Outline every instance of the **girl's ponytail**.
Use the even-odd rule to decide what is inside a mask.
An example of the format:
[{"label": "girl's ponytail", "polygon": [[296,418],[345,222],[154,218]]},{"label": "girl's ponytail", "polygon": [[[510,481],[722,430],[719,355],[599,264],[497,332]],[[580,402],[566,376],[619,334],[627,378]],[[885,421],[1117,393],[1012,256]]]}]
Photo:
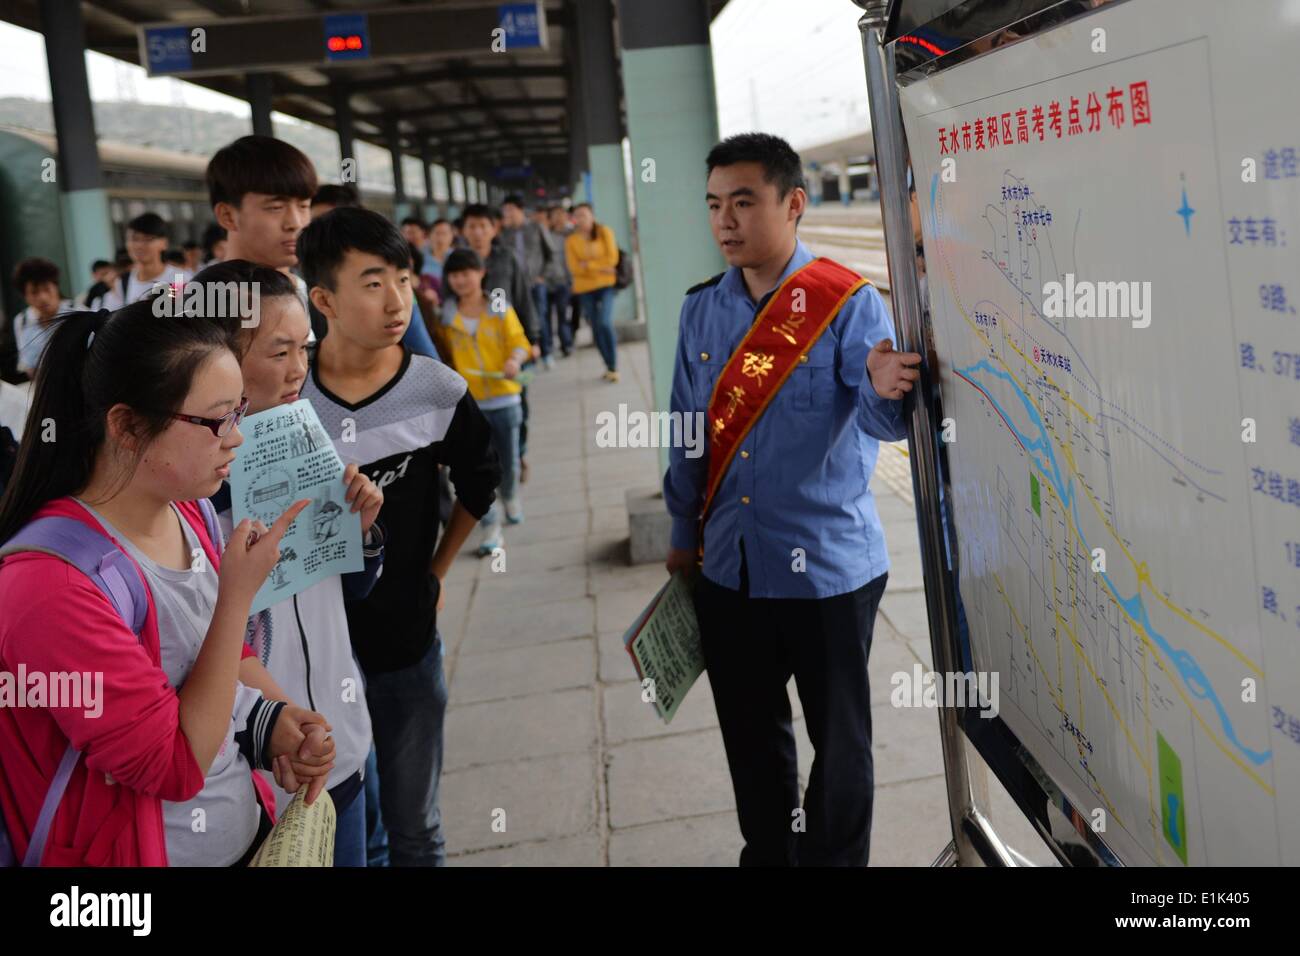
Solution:
[{"label": "girl's ponytail", "polygon": [[89,478],[96,450],[103,438],[104,420],[92,420],[87,412],[84,386],[88,352],[110,314],[109,310],[94,312],[70,312],[57,317],[38,367],[32,398],[12,478],[0,502],[0,543],[9,540],[44,503],[85,485]]},{"label": "girl's ponytail", "polygon": [[232,350],[228,335],[213,323],[171,317],[167,309],[156,307],[157,295],[115,311],[73,312],[58,317],[38,367],[32,400],[12,478],[0,500],[0,544],[11,537],[47,502],[80,491],[89,483],[99,454],[105,443],[107,412],[118,403],[128,406],[134,414],[138,443],[136,461],[150,442],[172,422],[171,416],[188,394],[194,371],[214,350]]}]

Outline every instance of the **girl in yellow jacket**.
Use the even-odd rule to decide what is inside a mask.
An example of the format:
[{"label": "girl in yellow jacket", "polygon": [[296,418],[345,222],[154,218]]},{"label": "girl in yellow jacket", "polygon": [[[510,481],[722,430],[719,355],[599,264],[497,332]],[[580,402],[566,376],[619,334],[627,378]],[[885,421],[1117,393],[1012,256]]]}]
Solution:
[{"label": "girl in yellow jacket", "polygon": [[[486,270],[481,258],[469,248],[451,251],[443,266],[444,301],[438,332],[440,351],[466,380],[470,390],[491,426],[493,443],[501,463],[502,477],[499,488],[507,523],[518,524],[524,519],[517,493],[520,429],[522,418],[520,371],[532,350],[515,311],[498,290],[486,295],[483,286]],[[477,552],[483,557],[503,546],[499,513],[495,503],[483,520],[484,539]]]},{"label": "girl in yellow jacket", "polygon": [[612,308],[619,254],[617,242],[611,229],[596,222],[591,204],[581,203],[574,208],[575,229],[565,241],[566,260],[573,279],[572,291],[579,303],[580,312],[590,322],[597,347],[607,367],[604,377],[607,381],[617,382],[616,338],[613,327]]}]

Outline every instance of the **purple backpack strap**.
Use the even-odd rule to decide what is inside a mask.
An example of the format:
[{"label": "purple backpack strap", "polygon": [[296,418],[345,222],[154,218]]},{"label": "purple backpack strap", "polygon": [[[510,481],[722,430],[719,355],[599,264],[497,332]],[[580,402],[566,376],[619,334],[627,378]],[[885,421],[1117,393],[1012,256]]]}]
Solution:
[{"label": "purple backpack strap", "polygon": [[52,822],[81,753],[70,743],[60,762],[41,809],[22,865],[27,868],[40,866]]},{"label": "purple backpack strap", "polygon": [[217,512],[211,500],[207,498],[200,498],[198,503],[213,550],[219,555],[222,551],[222,541]]},{"label": "purple backpack strap", "polygon": [[71,564],[92,580],[114,605],[122,619],[138,637],[143,627],[148,604],[144,581],[130,560],[111,539],[78,520],[62,516],[47,516],[30,522],[0,548],[0,560],[13,553],[35,551],[54,555]]},{"label": "purple backpack strap", "polygon": [[[0,548],[0,560],[11,554],[35,551],[60,557],[86,575],[114,605],[119,615],[139,638],[147,614],[148,600],[143,579],[128,557],[106,536],[80,521],[65,516],[47,516],[30,522]],[[52,822],[80,755],[70,742],[47,792],[22,865],[39,867]],[[14,852],[1,818],[0,820],[0,867],[13,866],[15,862]]]}]

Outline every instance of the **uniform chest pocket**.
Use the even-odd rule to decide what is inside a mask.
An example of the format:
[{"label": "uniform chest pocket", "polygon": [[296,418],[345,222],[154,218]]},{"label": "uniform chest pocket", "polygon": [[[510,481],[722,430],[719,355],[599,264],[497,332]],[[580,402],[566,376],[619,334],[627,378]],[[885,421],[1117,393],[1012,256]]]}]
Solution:
[{"label": "uniform chest pocket", "polygon": [[689,359],[695,406],[697,411],[706,412],[715,385],[726,363],[728,356],[709,352],[697,352]]},{"label": "uniform chest pocket", "polygon": [[804,411],[825,409],[833,404],[836,385],[835,372],[835,350],[833,342],[824,340],[817,342],[794,369],[787,385],[791,392],[792,405],[797,410]]}]

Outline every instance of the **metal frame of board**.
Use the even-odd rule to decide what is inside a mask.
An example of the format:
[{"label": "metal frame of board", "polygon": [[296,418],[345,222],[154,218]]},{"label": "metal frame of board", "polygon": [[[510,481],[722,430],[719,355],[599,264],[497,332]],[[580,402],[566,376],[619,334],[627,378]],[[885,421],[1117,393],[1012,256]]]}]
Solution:
[{"label": "metal frame of board", "polygon": [[[876,152],[896,336],[901,348],[925,356],[909,408],[908,434],[934,669],[942,674],[969,670],[969,644],[959,625],[955,564],[958,552],[945,527],[943,483],[939,440],[939,389],[928,319],[922,308],[911,222],[907,155],[898,88],[978,56],[997,56],[997,49],[1122,0],[853,0],[865,12],[859,21]],[[1022,859],[998,834],[976,798],[987,766],[1063,865],[1118,866],[1124,865],[1089,824],[1087,814],[1073,805],[1000,717],[983,719],[972,709],[945,706],[938,709],[952,837],[933,865],[1017,866]]]}]

